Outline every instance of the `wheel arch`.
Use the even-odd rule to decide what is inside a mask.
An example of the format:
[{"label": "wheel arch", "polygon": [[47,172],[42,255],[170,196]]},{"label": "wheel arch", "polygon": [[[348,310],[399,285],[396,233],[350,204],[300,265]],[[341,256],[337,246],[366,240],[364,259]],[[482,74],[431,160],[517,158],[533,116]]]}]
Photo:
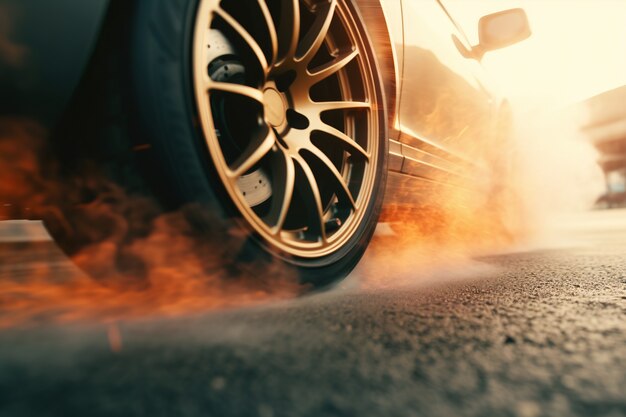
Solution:
[{"label": "wheel arch", "polygon": [[59,117],[67,106],[83,75],[94,49],[111,0],[61,0],[49,1],[27,0],[2,0],[0,4],[0,13],[4,14],[8,22],[4,33],[0,33],[3,41],[9,44],[13,53],[7,57],[0,54],[0,92],[3,102],[0,106],[0,113],[30,117],[50,127],[56,125]]},{"label": "wheel arch", "polygon": [[398,78],[397,57],[387,24],[387,20],[380,0],[353,0],[365,23],[367,31],[373,46],[377,62],[379,66],[388,108],[388,127],[393,128],[398,106],[398,89],[399,85]]}]

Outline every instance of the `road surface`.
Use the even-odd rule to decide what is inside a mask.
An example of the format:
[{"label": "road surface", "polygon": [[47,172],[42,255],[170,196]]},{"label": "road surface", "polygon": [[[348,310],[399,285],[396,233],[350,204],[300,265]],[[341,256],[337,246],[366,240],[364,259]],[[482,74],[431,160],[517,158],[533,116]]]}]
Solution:
[{"label": "road surface", "polygon": [[414,279],[399,285],[358,285],[359,269],[339,288],[320,294],[259,306],[166,319],[143,319],[119,323],[113,330],[99,323],[45,324],[0,331],[0,417],[41,416],[257,416],[261,417],[330,416],[626,416],[626,211],[595,212],[564,220],[555,244],[490,256],[427,272],[428,279],[419,279],[424,272],[416,268]]}]

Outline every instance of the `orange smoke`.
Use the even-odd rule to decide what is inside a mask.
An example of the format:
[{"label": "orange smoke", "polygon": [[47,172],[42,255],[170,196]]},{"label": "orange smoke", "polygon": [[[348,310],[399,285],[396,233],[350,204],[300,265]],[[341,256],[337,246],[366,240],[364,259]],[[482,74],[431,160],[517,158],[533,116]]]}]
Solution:
[{"label": "orange smoke", "polygon": [[381,217],[386,227],[380,227],[363,261],[357,271],[361,286],[370,289],[431,284],[459,279],[485,277],[494,268],[473,259],[495,252],[500,253],[518,244],[526,238],[528,230],[524,223],[519,202],[519,195],[512,186],[499,189],[486,197],[466,188],[440,185],[437,189],[438,194],[427,199],[428,205],[414,208],[400,207],[388,207]]},{"label": "orange smoke", "polygon": [[[525,172],[521,165],[513,135],[514,130],[512,114],[503,114],[497,126],[493,127],[486,123],[477,123],[476,131],[462,140],[456,137],[455,149],[461,149],[468,162],[463,172],[440,172],[420,181],[425,184],[423,190],[402,186],[400,200],[415,201],[408,193],[419,194],[423,203],[415,207],[397,206],[384,208],[381,221],[389,226],[386,233],[379,233],[374,240],[365,263],[359,270],[365,286],[382,286],[413,284],[425,279],[432,270],[446,270],[445,274],[458,275],[453,269],[467,269],[468,265],[474,265],[473,258],[495,252],[500,253],[527,240],[532,235],[532,229],[527,221],[528,210],[523,188]],[[449,126],[449,115],[438,102],[428,116],[431,130],[444,129],[461,130]]]},{"label": "orange smoke", "polygon": [[[94,320],[109,321],[151,316],[171,316],[198,313],[213,309],[244,305],[292,296],[297,293],[297,284],[274,279],[259,282],[248,279],[229,280],[218,272],[212,275],[206,272],[205,265],[197,256],[190,255],[167,263],[174,263],[178,266],[159,265],[160,259],[156,257],[155,264],[149,271],[149,281],[145,287],[137,288],[132,285],[108,286],[93,279],[78,270],[72,270],[70,266],[54,271],[50,266],[50,258],[38,262],[29,260],[28,277],[7,276],[7,272],[17,275],[8,268],[1,274],[0,291],[0,328],[39,322],[59,322]],[[30,251],[31,246],[15,246],[13,250]],[[151,251],[151,246],[147,245],[145,251]],[[89,262],[99,262],[104,258],[100,258]],[[160,249],[161,255],[168,250]]]},{"label": "orange smoke", "polygon": [[[79,175],[64,175],[47,147],[44,131],[28,121],[0,121],[0,169],[2,176],[0,187],[0,220],[14,218],[43,219],[56,238],[65,243],[72,263],[50,242],[0,243],[0,328],[43,322],[100,321],[110,323],[129,318],[194,314],[213,309],[245,305],[296,296],[303,290],[293,273],[277,262],[258,264],[243,261],[236,264],[224,262],[240,251],[241,239],[214,241],[211,237],[240,233],[239,231],[218,229],[223,222],[211,219],[212,214],[199,206],[189,206],[164,214],[155,202],[145,197],[127,195],[124,190],[108,181],[93,167],[84,167]],[[419,280],[421,267],[432,264],[433,260],[449,263],[511,244],[519,235],[521,228],[516,215],[518,197],[504,174],[487,177],[486,192],[478,194],[475,182],[446,187],[447,178],[442,178],[436,194],[427,197],[428,204],[418,208],[387,207],[382,218],[394,233],[392,237],[377,236],[358,275],[364,285],[396,285],[401,274],[412,280]],[[112,323],[108,334],[112,350],[120,350],[122,342],[116,327]],[[66,242],[83,243],[74,246]]]},{"label": "orange smoke", "polygon": [[[261,265],[247,265],[238,269],[224,264],[224,257],[241,249],[228,242],[214,242],[210,236],[223,236],[223,230],[196,230],[195,224],[199,218],[205,224],[220,223],[210,221],[211,214],[199,207],[187,206],[175,212],[162,214],[154,202],[144,197],[127,196],[123,190],[107,181],[95,171],[80,176],[62,177],[45,143],[43,131],[30,122],[13,120],[0,122],[0,202],[2,206],[0,220],[15,218],[43,219],[60,239],[71,237],[73,241],[92,242],[75,248],[68,246],[72,260],[80,269],[73,266],[51,242],[13,243],[0,243],[0,327],[10,327],[40,321],[118,320],[124,318],[148,316],[172,316],[293,296],[302,289],[280,265],[264,263],[262,273],[252,277],[250,271]],[[90,271],[91,277],[80,270]]]}]

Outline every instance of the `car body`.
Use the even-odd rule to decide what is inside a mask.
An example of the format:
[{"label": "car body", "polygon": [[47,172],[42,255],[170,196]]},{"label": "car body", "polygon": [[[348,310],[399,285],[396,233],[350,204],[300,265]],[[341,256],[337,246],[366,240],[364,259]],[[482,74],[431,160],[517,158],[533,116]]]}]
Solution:
[{"label": "car body", "polygon": [[[497,94],[480,63],[483,52],[523,39],[530,34],[523,16],[520,32],[495,45],[472,45],[441,0],[355,0],[349,5],[365,26],[374,53],[386,109],[387,126],[385,147],[388,151],[385,207],[416,207],[426,204],[444,186],[485,187],[484,181],[497,153],[499,139],[497,129],[509,115],[506,101]],[[107,24],[110,0],[61,0],[54,2],[39,0],[1,0],[0,7],[12,25],[1,33],[5,54],[0,85],[3,113],[25,115],[51,127],[59,120],[79,85],[90,62],[102,29]],[[7,50],[12,50],[14,58],[9,60]]]}]

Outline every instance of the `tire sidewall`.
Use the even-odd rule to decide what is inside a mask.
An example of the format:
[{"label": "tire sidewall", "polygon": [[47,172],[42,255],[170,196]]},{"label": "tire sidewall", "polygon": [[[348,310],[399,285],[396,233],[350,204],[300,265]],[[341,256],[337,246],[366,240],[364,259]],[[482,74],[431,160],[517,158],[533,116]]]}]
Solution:
[{"label": "tire sidewall", "polygon": [[137,133],[144,142],[149,144],[161,170],[150,173],[160,178],[178,204],[194,202],[209,206],[225,215],[222,205],[216,204],[220,200],[207,175],[208,164],[201,164],[207,152],[201,144],[194,101],[191,71],[191,50],[194,20],[199,0],[138,0],[135,14],[131,64],[134,102],[138,117],[135,124]]}]

